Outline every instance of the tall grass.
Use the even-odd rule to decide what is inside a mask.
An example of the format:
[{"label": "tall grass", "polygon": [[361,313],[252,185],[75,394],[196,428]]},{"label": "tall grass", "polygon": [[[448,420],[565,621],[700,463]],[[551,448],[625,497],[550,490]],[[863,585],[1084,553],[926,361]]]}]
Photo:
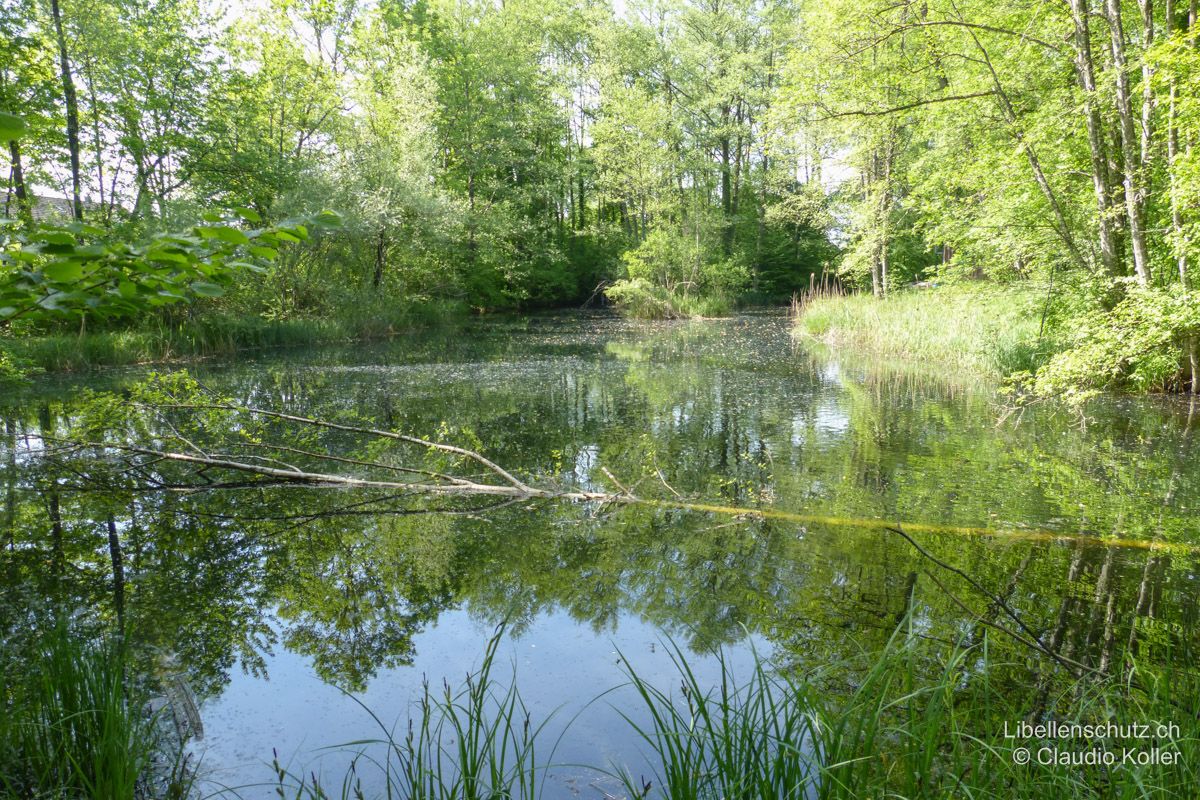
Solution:
[{"label": "tall grass", "polygon": [[1053,344],[1040,338],[1040,297],[1032,290],[1016,286],[1004,288],[963,285],[924,290],[897,291],[882,300],[867,294],[815,297],[801,307],[795,332],[815,338],[833,347],[887,360],[920,362],[946,369],[992,378],[1034,369],[1054,352]]},{"label": "tall grass", "polygon": [[65,624],[59,624],[40,644],[29,680],[4,686],[4,707],[0,716],[0,794],[16,798],[133,798],[143,791],[159,745],[154,722],[145,712],[146,696],[130,688],[125,675],[125,658],[116,643],[94,643],[74,636]]},{"label": "tall grass", "polygon": [[19,362],[47,371],[76,371],[105,366],[122,366],[228,355],[247,350],[379,339],[433,325],[461,316],[465,311],[455,304],[387,305],[380,303],[362,303],[342,310],[328,317],[270,320],[255,316],[220,314],[201,316],[171,324],[157,318],[130,329],[76,333],[59,333],[0,339],[0,356],[6,351]]},{"label": "tall grass", "polygon": [[646,682],[622,656],[624,666],[650,718],[649,726],[638,723],[630,714],[624,717],[661,764],[653,782],[648,783],[622,769],[619,774],[631,798],[654,793],[670,800],[757,797],[784,798],[804,796],[806,788],[818,782],[820,763],[811,747],[818,701],[805,684],[792,682],[768,669],[766,662],[757,656],[748,682],[738,684],[724,656],[719,656],[720,682],[714,689],[699,681],[684,652],[672,645],[671,658],[681,677],[679,699]]},{"label": "tall grass", "polygon": [[[630,731],[647,750],[653,774],[636,776],[620,765],[595,765],[591,769],[619,777],[628,797],[673,800],[862,800],[880,798],[1193,798],[1200,783],[1200,687],[1192,670],[1145,671],[1132,661],[1112,677],[1081,679],[1019,654],[1012,664],[995,659],[988,636],[954,645],[924,638],[908,617],[897,626],[881,654],[827,664],[804,675],[756,655],[747,675],[738,677],[725,657],[718,657],[716,683],[701,681],[689,655],[673,644],[669,651],[678,676],[675,690],[653,685],[622,656],[623,667],[640,703],[622,711]],[[456,694],[446,686],[439,700],[426,691],[404,738],[396,738],[375,718],[385,737],[348,745],[384,745],[383,760],[361,751],[343,778],[327,789],[315,775],[298,777],[276,765],[279,796],[302,799],[378,797],[429,800],[531,800],[541,795],[550,760],[539,761],[538,734],[515,688],[491,682],[498,638],[490,641],[482,669]],[[1177,723],[1179,735],[1158,741],[1027,739],[1005,736],[1005,726],[1049,720],[1061,723]],[[1118,764],[1102,767],[1039,762],[1042,748],[1080,753],[1096,747],[1117,753]],[[1126,745],[1145,751],[1156,745],[1178,755],[1174,765],[1125,763],[1121,754]],[[370,763],[379,768],[382,789],[368,794],[360,777]],[[1025,674],[1028,686],[1019,681],[996,685],[994,674]],[[1020,748],[1028,748],[1031,763],[1022,763]]]},{"label": "tall grass", "polygon": [[[648,727],[635,727],[661,766],[652,783],[624,778],[629,796],[692,800],[704,798],[812,798],[834,800],[873,798],[1095,798],[1192,798],[1200,777],[1200,725],[1197,721],[1198,688],[1194,674],[1142,675],[1149,688],[1116,679],[1062,681],[1043,708],[1035,705],[1034,692],[1013,696],[994,687],[989,676],[1001,665],[992,659],[986,638],[976,645],[959,645],[943,655],[904,623],[847,697],[822,691],[822,676],[769,671],[758,658],[748,682],[733,681],[723,660],[717,687],[703,687],[678,648],[672,653],[682,679],[677,697],[650,686],[625,665],[652,719]],[[1158,745],[1179,754],[1175,766],[1124,763],[1125,746],[1148,751],[1150,741],[1034,741],[1004,736],[1005,729],[1031,717],[1038,721],[1053,719],[1065,724],[1176,722],[1181,736]],[[1059,763],[1039,764],[1043,747],[1079,753],[1094,747],[1108,748],[1118,756],[1116,766],[1100,768]],[[1021,748],[1028,748],[1031,763],[1022,763]],[[825,668],[843,671],[845,664]]]},{"label": "tall grass", "polygon": [[292,772],[275,761],[276,793],[281,797],[320,800],[331,797],[364,798],[363,774],[373,767],[376,774],[367,780],[383,785],[377,796],[410,800],[533,800],[539,795],[540,785],[536,745],[542,725],[535,727],[513,681],[505,688],[491,676],[501,635],[497,634],[489,641],[481,667],[457,692],[444,682],[441,697],[435,697],[426,683],[405,735],[399,737],[372,711],[363,706],[383,735],[338,746],[360,748],[349,770],[331,787],[313,772]]}]

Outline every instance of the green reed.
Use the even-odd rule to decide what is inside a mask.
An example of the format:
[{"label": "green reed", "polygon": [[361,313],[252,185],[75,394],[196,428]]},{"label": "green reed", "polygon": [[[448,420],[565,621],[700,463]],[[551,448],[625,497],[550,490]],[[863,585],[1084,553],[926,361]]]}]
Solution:
[{"label": "green reed", "polygon": [[0,793],[7,797],[94,798],[101,800],[141,797],[149,791],[148,781],[155,756],[161,753],[154,719],[146,712],[146,696],[127,682],[124,652],[116,642],[95,642],[74,634],[66,624],[59,624],[40,640],[29,666],[29,679],[4,686],[0,723]]},{"label": "green reed", "polygon": [[[1029,674],[1042,676],[1024,692],[992,685],[992,673],[1000,668],[1029,669],[1032,662],[1021,657],[1009,664],[996,659],[988,636],[952,647],[923,638],[907,620],[898,625],[884,650],[861,663],[835,662],[803,675],[756,655],[746,675],[739,678],[726,657],[718,654],[719,677],[713,686],[698,678],[691,656],[675,644],[668,649],[679,680],[674,690],[652,685],[622,657],[623,667],[640,703],[622,712],[631,732],[648,750],[653,774],[636,777],[623,765],[594,765],[589,769],[621,779],[627,797],[672,800],[847,800],[851,798],[1108,798],[1192,798],[1200,777],[1200,687],[1191,669],[1144,670],[1133,660],[1112,677],[1066,675],[1059,666],[1040,663]],[[491,675],[498,637],[490,641],[483,667],[455,694],[447,686],[438,700],[426,691],[403,739],[392,736],[349,745],[387,745],[387,756],[381,761],[361,752],[336,791],[327,791],[315,776],[300,779],[277,766],[280,790],[298,798],[366,797],[359,774],[368,763],[384,770],[382,797],[432,800],[539,797],[550,761],[539,761],[538,734],[513,684],[494,683]],[[1027,720],[1073,723],[1177,722],[1181,731],[1170,742],[1132,743],[1144,749],[1157,745],[1178,753],[1178,764],[1120,764],[1104,767],[1036,763],[1038,749],[1056,745],[1071,751],[1104,746],[1120,754],[1122,742],[1031,741],[1003,736],[1004,726]],[[1021,763],[1018,748],[1033,750],[1032,763]]]},{"label": "green reed", "polygon": [[[278,796],[317,800],[366,797],[360,771],[373,766],[383,789],[375,796],[411,800],[532,800],[539,796],[540,784],[536,744],[542,725],[535,727],[513,681],[505,687],[492,676],[501,633],[490,639],[479,671],[467,677],[464,686],[456,690],[444,681],[440,695],[435,695],[426,682],[404,735],[398,736],[377,714],[360,702],[382,733],[381,737],[346,743],[334,749],[360,748],[347,772],[331,786],[315,773],[295,773],[273,761]],[[383,746],[383,755],[374,755],[367,749]]]}]

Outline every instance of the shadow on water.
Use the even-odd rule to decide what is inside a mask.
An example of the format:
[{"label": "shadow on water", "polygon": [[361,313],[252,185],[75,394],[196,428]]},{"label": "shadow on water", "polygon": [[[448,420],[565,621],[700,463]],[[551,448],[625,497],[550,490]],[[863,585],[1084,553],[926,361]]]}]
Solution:
[{"label": "shadow on water", "polygon": [[[0,599],[9,643],[53,619],[57,608],[80,609],[99,625],[120,629],[148,667],[156,653],[172,652],[205,702],[206,728],[236,732],[215,743],[207,760],[239,781],[269,760],[272,743],[289,752],[331,743],[364,721],[339,691],[375,693],[399,716],[422,678],[468,670],[494,624],[509,624],[511,660],[547,710],[574,697],[591,697],[620,681],[612,641],[658,659],[653,642],[670,635],[691,652],[744,651],[753,640],[779,663],[802,669],[880,651],[904,617],[930,642],[972,641],[1002,612],[878,523],[912,523],[922,547],[1005,600],[1047,647],[1081,665],[1106,671],[1134,656],[1143,664],[1191,664],[1196,639],[1199,484],[1196,412],[1165,401],[1112,400],[1092,406],[1090,425],[1045,406],[999,425],[996,397],[988,388],[844,363],[793,345],[781,314],[692,323],[637,323],[596,315],[512,319],[376,345],[269,354],[194,368],[202,383],[248,404],[330,418],[352,415],[369,424],[478,445],[495,461],[529,478],[591,489],[607,485],[601,467],[661,496],[750,510],[732,515],[657,506],[609,507],[545,503],[480,511],[467,502],[449,514],[426,514],[408,504],[361,506],[362,498],[339,491],[279,487],[187,493],[119,491],[31,458],[28,452],[75,415],[82,388],[117,389],[142,373],[125,371],[37,385],[2,406]],[[1023,696],[1049,695],[1050,668],[1009,639],[998,637],[990,681]],[[621,758],[634,742],[604,729],[615,717],[598,712],[588,746]],[[327,736],[307,725],[306,703],[335,716]],[[859,679],[851,671],[827,676],[830,692],[848,691]],[[1180,545],[1174,549],[1098,546],[1112,539]],[[754,509],[809,515],[812,522],[773,518]],[[1051,539],[1005,537],[1004,531],[1042,531]],[[939,534],[938,527],[978,529],[983,535]],[[24,669],[9,658],[7,676]]]}]

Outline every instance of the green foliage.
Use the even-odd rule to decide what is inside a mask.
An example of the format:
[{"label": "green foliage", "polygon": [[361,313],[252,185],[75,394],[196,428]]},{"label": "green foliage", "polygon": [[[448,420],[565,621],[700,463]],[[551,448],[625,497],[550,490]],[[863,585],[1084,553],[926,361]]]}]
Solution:
[{"label": "green foliage", "polygon": [[[129,318],[167,305],[220,296],[241,273],[265,273],[262,263],[274,260],[281,245],[310,238],[306,225],[336,225],[338,216],[329,211],[311,220],[293,221],[246,232],[216,218],[183,234],[159,234],[139,243],[108,237],[104,230],[82,223],[7,230],[0,245],[0,326],[22,318],[33,321],[66,317]],[[245,210],[243,216],[258,217],[253,211]]]},{"label": "green foliage", "polygon": [[1195,348],[1200,337],[1200,292],[1142,287],[1131,282],[1119,287],[1123,296],[1111,310],[1098,305],[1082,312],[1070,315],[1060,322],[1065,347],[1038,371],[1029,385],[1035,395],[1081,401],[1101,390],[1121,390],[1139,392],[1179,391],[1192,378],[1188,362],[1189,348]]},{"label": "green foliage", "polygon": [[38,367],[32,366],[26,359],[15,356],[0,344],[0,386],[11,386],[29,383],[30,375],[39,371]]},{"label": "green foliage", "polygon": [[5,142],[18,139],[22,137],[26,130],[26,125],[24,120],[19,116],[4,111],[0,111],[0,142]]},{"label": "green foliage", "polygon": [[670,319],[721,316],[728,314],[731,310],[730,302],[721,295],[688,294],[680,291],[672,291],[652,283],[644,278],[616,281],[605,289],[605,295],[616,308],[632,317],[642,319]]},{"label": "green foliage", "polygon": [[0,730],[0,791],[7,797],[59,797],[132,798],[138,795],[159,744],[154,719],[145,712],[146,696],[131,687],[126,672],[126,659],[118,642],[89,642],[62,623],[44,635],[35,653],[37,669],[31,680],[10,683],[4,687]]}]

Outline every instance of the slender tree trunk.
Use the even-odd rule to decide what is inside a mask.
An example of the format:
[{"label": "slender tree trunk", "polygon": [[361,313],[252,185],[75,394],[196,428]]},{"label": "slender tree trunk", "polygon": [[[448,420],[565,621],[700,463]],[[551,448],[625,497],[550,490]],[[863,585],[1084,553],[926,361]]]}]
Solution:
[{"label": "slender tree trunk", "polygon": [[77,97],[70,65],[60,6],[58,0],[51,0],[51,8],[59,54],[60,75],[62,84],[66,116],[68,147],[72,186],[72,212],[75,220],[82,220],[82,209],[80,163],[79,122]]},{"label": "slender tree trunk", "polygon": [[1046,175],[1036,151],[1031,143],[1027,141],[1019,126],[1019,121],[1014,107],[1009,96],[1002,83],[987,50],[971,28],[966,29],[988,70],[1002,114],[1008,125],[1013,137],[1026,157],[1034,176],[1035,181],[1050,207],[1054,221],[1055,229],[1075,264],[1080,267],[1086,267],[1087,263],[1076,242],[1069,223],[1056,194]]},{"label": "slender tree trunk", "polygon": [[1187,347],[1191,378],[1190,393],[1194,395],[1200,394],[1200,346],[1198,346],[1197,337],[1193,336],[1188,339]]},{"label": "slender tree trunk", "polygon": [[[733,224],[732,185],[730,140],[728,135],[723,135],[720,141],[721,165],[721,183],[722,207],[724,227],[722,233],[723,252],[726,257],[731,256],[733,241]],[[727,120],[728,116],[727,109],[723,115],[723,120]]]},{"label": "slender tree trunk", "polygon": [[387,250],[387,239],[385,230],[381,228],[378,234],[372,283],[373,288],[378,290],[381,285],[386,264]]},{"label": "slender tree trunk", "polygon": [[8,142],[11,161],[11,171],[12,193],[16,200],[18,216],[27,221],[32,221],[32,208],[29,200],[27,188],[24,176],[22,157],[19,143],[15,138]]},{"label": "slender tree trunk", "polygon": [[1135,274],[1140,284],[1149,285],[1150,269],[1144,222],[1145,197],[1142,182],[1140,148],[1148,133],[1144,128],[1140,137],[1135,131],[1125,38],[1121,14],[1121,0],[1105,0],[1105,11],[1111,33],[1111,48],[1116,81],[1116,109],[1119,121],[1124,177],[1124,191]]},{"label": "slender tree trunk", "polygon": [[107,521],[108,543],[112,571],[114,608],[117,616],[119,638],[123,641],[125,632],[125,578],[123,554],[115,521],[113,515],[109,514]]},{"label": "slender tree trunk", "polygon": [[16,473],[17,469],[16,456],[16,427],[14,421],[10,418],[5,420],[5,441],[7,452],[7,456],[5,472],[6,480],[5,513],[5,526],[7,534],[9,551],[15,550],[16,508]]},{"label": "slender tree trunk", "polygon": [[1074,24],[1077,74],[1084,93],[1085,105],[1085,114],[1092,168],[1092,180],[1097,206],[1099,241],[1103,268],[1110,275],[1120,274],[1120,257],[1111,217],[1111,182],[1103,132],[1103,124],[1097,102],[1094,62],[1088,20],[1088,0],[1069,0]]},{"label": "slender tree trunk", "polygon": [[[1153,156],[1152,143],[1155,101],[1153,86],[1154,69],[1151,60],[1142,57],[1142,103],[1140,137],[1140,163],[1144,193],[1149,195],[1152,189],[1151,185],[1152,175],[1149,168]],[[1137,0],[1142,19],[1142,48],[1145,53],[1154,45],[1156,34],[1153,10],[1153,0]]]},{"label": "slender tree trunk", "polygon": [[[1178,111],[1178,84],[1176,76],[1172,74],[1169,87],[1169,102],[1167,128],[1167,158],[1168,190],[1172,224],[1172,248],[1176,254],[1176,261],[1180,282],[1186,289],[1187,283],[1187,257],[1183,239],[1183,218],[1178,196],[1179,188],[1176,173],[1179,150]],[[1168,39],[1174,34],[1174,0],[1165,0],[1165,33]]]}]

